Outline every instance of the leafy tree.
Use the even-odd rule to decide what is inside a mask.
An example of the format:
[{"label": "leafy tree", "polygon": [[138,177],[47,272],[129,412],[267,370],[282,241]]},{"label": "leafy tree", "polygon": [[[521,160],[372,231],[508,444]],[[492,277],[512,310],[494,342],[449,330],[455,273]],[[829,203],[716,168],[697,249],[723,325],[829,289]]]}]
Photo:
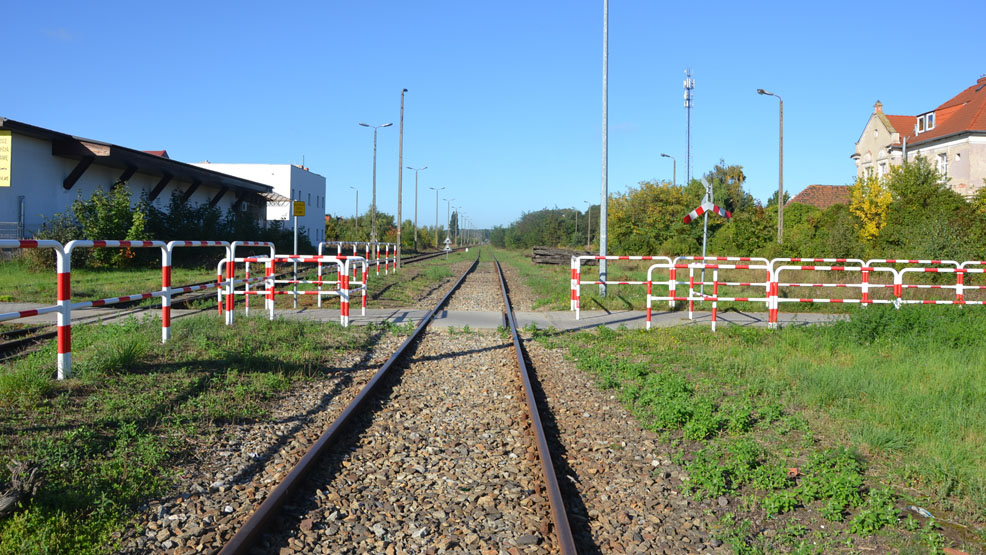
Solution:
[{"label": "leafy tree", "polygon": [[[142,200],[131,206],[131,197],[126,183],[117,181],[106,193],[100,186],[86,202],[79,198],[73,202],[72,209],[75,219],[79,222],[82,238],[93,240],[146,240],[152,238],[147,229],[148,217],[147,203]],[[88,252],[86,258],[87,262],[94,267],[107,266],[128,266],[136,263],[134,250],[127,249],[93,249]]]},{"label": "leafy tree", "polygon": [[859,219],[860,225],[859,233],[862,240],[868,243],[875,241],[881,230],[886,224],[892,197],[890,190],[887,185],[887,180],[879,178],[870,171],[866,175],[858,177],[850,189],[851,200],[849,205],[851,213]]}]

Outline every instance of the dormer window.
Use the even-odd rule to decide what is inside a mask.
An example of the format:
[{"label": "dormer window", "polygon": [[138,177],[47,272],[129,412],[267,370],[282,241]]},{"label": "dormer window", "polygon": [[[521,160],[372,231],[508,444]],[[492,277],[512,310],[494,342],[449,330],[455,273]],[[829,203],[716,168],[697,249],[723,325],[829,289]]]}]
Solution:
[{"label": "dormer window", "polygon": [[925,131],[925,117],[920,115],[917,119],[916,128],[916,132],[919,133]]},{"label": "dormer window", "polygon": [[926,130],[931,130],[935,128],[935,113],[930,113],[925,116],[926,124]]}]

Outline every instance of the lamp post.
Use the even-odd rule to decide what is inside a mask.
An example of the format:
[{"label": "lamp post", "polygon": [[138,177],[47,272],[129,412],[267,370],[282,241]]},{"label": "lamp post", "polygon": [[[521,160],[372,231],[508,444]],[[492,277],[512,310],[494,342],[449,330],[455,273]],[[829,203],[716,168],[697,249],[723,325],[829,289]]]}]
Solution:
[{"label": "lamp post", "polygon": [[432,190],[435,190],[436,194],[436,203],[435,226],[435,248],[438,249],[438,212],[439,208],[438,207],[439,191],[445,189],[446,187],[437,188],[433,187],[428,188]]},{"label": "lamp post", "polygon": [[358,241],[358,219],[359,215],[358,208],[358,188],[351,186],[349,188],[354,190],[356,193],[356,197],[355,214],[354,221],[355,235],[353,239],[354,241]]},{"label": "lamp post", "polygon": [[775,96],[779,101],[779,156],[778,201],[778,231],[777,238],[778,244],[782,244],[783,224],[783,208],[784,204],[783,189],[783,100],[779,95],[765,90],[761,88],[756,91],[761,95]]},{"label": "lamp post", "polygon": [[675,157],[669,155],[664,153],[661,153],[661,157],[670,158],[673,160],[673,186],[677,185],[676,184],[676,161]]},{"label": "lamp post", "polygon": [[359,126],[370,127],[374,129],[373,169],[372,195],[371,212],[371,242],[376,242],[376,226],[375,222],[376,208],[376,165],[377,143],[377,130],[380,128],[391,126],[393,123],[388,123],[376,126],[360,122]]},{"label": "lamp post", "polygon": [[586,219],[588,223],[587,226],[587,250],[590,250],[591,246],[591,204],[588,200],[584,201],[588,206]]},{"label": "lamp post", "polygon": [[450,210],[451,206],[450,205],[451,201],[456,200],[453,198],[448,198],[446,199],[441,199],[447,201],[447,238],[450,238],[451,234],[451,227]]},{"label": "lamp post", "polygon": [[606,297],[607,264],[605,257],[607,253],[607,243],[608,183],[608,39],[608,0],[603,1],[603,55],[602,88],[602,162],[600,220],[599,228],[600,232],[600,254],[603,258],[599,262],[599,292],[601,297]]},{"label": "lamp post", "polygon": [[397,217],[397,223],[395,257],[395,271],[400,268],[402,241],[402,177],[403,173],[402,166],[403,149],[404,109],[404,94],[408,91],[405,87],[401,93],[400,125],[399,142],[398,188]]},{"label": "lamp post", "polygon": [[415,198],[414,221],[414,244],[415,252],[419,251],[418,250],[417,225],[418,203],[418,172],[428,169],[427,165],[421,168],[413,168],[409,166],[406,168],[415,171]]}]

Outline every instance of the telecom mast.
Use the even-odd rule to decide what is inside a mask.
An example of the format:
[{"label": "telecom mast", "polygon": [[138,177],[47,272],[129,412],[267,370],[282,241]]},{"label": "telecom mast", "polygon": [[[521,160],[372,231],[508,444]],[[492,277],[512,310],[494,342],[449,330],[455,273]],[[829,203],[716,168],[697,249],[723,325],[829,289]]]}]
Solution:
[{"label": "telecom mast", "polygon": [[691,177],[690,148],[690,114],[693,103],[693,91],[695,84],[690,68],[685,70],[685,74],[684,87],[685,91],[684,96],[684,104],[687,114],[687,120],[686,135],[687,139],[686,148],[686,178],[685,185],[690,184]]}]

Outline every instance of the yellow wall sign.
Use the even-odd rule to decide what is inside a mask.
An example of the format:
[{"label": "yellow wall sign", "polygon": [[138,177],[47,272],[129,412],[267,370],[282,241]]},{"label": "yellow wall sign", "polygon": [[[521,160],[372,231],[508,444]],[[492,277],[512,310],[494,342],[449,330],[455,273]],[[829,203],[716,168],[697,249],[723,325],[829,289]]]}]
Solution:
[{"label": "yellow wall sign", "polygon": [[10,130],[0,130],[0,187],[11,187],[11,182],[12,138]]},{"label": "yellow wall sign", "polygon": [[292,203],[293,207],[293,211],[292,215],[298,217],[305,217],[305,201],[295,201]]}]

